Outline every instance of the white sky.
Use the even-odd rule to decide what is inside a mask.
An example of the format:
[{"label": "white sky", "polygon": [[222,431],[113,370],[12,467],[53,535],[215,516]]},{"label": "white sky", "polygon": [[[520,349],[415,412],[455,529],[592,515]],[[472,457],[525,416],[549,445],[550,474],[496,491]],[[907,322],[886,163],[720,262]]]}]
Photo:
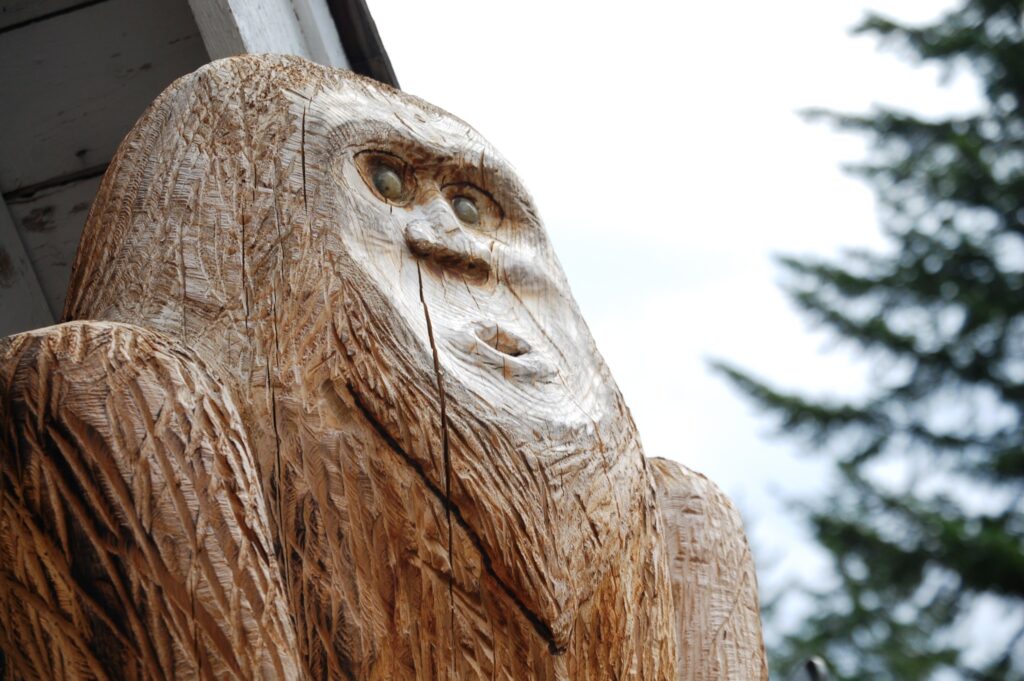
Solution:
[{"label": "white sky", "polygon": [[879,53],[870,38],[851,38],[847,32],[869,6],[905,20],[926,21],[954,3],[942,0],[749,0],[738,2],[568,2],[452,0],[370,0],[370,8],[403,89],[443,107],[472,124],[514,164],[533,193],[586,319],[632,410],[649,456],[671,457],[709,475],[738,502],[748,522],[764,583],[795,571],[814,576],[823,564],[792,516],[783,513],[781,497],[822,494],[830,466],[797,453],[796,443],[769,439],[770,424],[706,367],[707,357],[725,358],[785,386],[849,394],[864,389],[866,369],[824,336],[812,333],[777,288],[771,253],[837,253],[841,247],[881,245],[871,191],[837,169],[841,161],[859,159],[863,142],[802,121],[794,112],[811,106],[865,112],[875,101],[935,114],[973,109],[979,99],[972,82],[959,78],[940,90],[935,69],[912,69],[890,52]]}]

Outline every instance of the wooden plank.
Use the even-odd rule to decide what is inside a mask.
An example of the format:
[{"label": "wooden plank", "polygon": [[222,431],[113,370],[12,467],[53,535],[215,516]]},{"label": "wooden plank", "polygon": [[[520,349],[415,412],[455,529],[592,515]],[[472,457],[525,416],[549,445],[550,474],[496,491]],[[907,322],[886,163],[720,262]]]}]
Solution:
[{"label": "wooden plank", "polygon": [[0,43],[0,90],[8,95],[8,104],[0,109],[0,187],[5,192],[104,165],[139,115],[171,81],[205,63],[208,58],[186,0],[110,0],[8,32]]},{"label": "wooden plank", "polygon": [[230,0],[189,0],[189,4],[203,40],[207,52],[212,60],[245,53],[247,48],[239,26],[240,19],[232,9]]},{"label": "wooden plank", "polygon": [[0,337],[53,324],[54,319],[6,205],[0,198]]},{"label": "wooden plank", "polygon": [[62,310],[71,268],[89,208],[100,184],[101,177],[94,177],[38,192],[29,199],[10,201],[8,207],[27,255],[51,310],[58,316]]},{"label": "wooden plank", "polygon": [[79,5],[94,4],[96,0],[4,0],[0,5],[0,31],[28,22],[35,21],[56,13],[68,11]]},{"label": "wooden plank", "polygon": [[323,0],[327,6],[340,37],[350,69],[356,72],[397,88],[399,84],[371,14],[365,0]]},{"label": "wooden plank", "polygon": [[324,0],[188,0],[210,57],[215,59],[245,53],[276,53],[297,55],[332,66],[347,68],[340,40]]},{"label": "wooden plank", "polygon": [[325,0],[292,0],[292,4],[307,43],[312,59],[320,63],[341,68],[350,68],[338,31]]}]

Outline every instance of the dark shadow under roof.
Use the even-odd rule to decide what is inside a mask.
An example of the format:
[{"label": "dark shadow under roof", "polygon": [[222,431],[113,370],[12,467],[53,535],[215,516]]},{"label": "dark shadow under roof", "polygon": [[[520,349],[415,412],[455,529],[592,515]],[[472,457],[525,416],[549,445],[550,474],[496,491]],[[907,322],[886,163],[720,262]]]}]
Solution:
[{"label": "dark shadow under roof", "polygon": [[325,0],[337,28],[347,60],[351,70],[397,88],[400,86],[365,0]]}]

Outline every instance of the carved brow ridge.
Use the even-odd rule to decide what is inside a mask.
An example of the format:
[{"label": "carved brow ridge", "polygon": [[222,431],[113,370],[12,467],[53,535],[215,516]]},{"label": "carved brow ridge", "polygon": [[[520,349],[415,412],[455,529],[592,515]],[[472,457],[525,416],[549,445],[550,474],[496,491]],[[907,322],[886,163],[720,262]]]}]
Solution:
[{"label": "carved brow ridge", "polygon": [[[516,202],[521,211],[534,212],[529,192],[519,179],[514,168],[491,149],[490,145],[466,124],[461,124],[469,134],[460,134],[457,128],[447,132],[448,141],[425,139],[410,125],[400,118],[401,126],[375,118],[351,120],[338,128],[333,135],[340,146],[347,149],[367,149],[378,143],[383,151],[397,152],[404,148],[413,148],[429,158],[432,164],[456,163],[476,169],[486,178],[486,184],[497,197],[506,198]],[[470,143],[464,144],[457,143],[464,140]]]}]

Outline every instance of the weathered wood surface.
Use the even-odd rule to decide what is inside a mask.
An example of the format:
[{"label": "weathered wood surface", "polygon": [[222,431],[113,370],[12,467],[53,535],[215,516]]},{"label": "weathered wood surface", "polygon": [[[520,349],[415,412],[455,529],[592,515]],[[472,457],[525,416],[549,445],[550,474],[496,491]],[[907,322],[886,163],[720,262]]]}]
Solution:
[{"label": "weathered wood surface", "polygon": [[20,242],[31,268],[19,268],[18,277],[0,277],[0,336],[41,326],[39,318],[62,309],[71,266],[90,203],[101,176],[121,140],[146,107],[170,81],[209,61],[185,0],[95,0],[70,2],[58,0],[0,0],[0,87],[9,96],[0,111],[0,186],[14,223],[0,223],[0,243]]},{"label": "weathered wood surface", "polygon": [[[506,162],[466,124],[429,104],[364,79],[296,59],[261,56],[219,61],[175,83],[154,103],[119,149],[93,205],[72,276],[64,318],[84,321],[13,338],[0,361],[5,400],[3,512],[23,524],[55,567],[40,568],[30,549],[1,588],[48,609],[64,632],[59,642],[29,605],[0,623],[1,642],[39,653],[13,657],[16,673],[34,680],[57,668],[69,678],[119,676],[128,657],[144,660],[130,678],[253,678],[255,669],[291,670],[309,679],[765,679],[752,568],[737,519],[725,499],[685,473],[646,460],[627,409],[581,318],[531,200]],[[112,635],[99,609],[176,622],[147,659],[135,630]],[[201,575],[181,561],[186,549],[220,534],[231,537]],[[77,480],[82,518],[42,492],[53,479]],[[67,547],[102,520],[91,545],[100,568],[80,569]],[[153,542],[169,544],[166,571],[134,556]],[[0,526],[0,546],[24,545],[26,532],[12,521]],[[673,500],[702,499],[704,524]],[[96,601],[97,584],[128,584]],[[703,651],[721,630],[738,639]],[[701,560],[710,566],[698,580],[688,571]],[[202,625],[183,631],[195,612],[205,613]],[[466,200],[474,202],[479,220],[460,209]],[[706,653],[728,661],[704,664]]]},{"label": "weathered wood surface", "polygon": [[656,483],[659,508],[665,521],[665,537],[670,566],[674,607],[679,615],[677,622],[677,672],[679,681],[702,681],[710,679],[767,679],[766,657],[761,642],[761,629],[754,565],[739,513],[724,494],[704,476],[673,462],[656,458],[648,460]]},{"label": "weathered wood surface", "polygon": [[12,679],[124,679],[179,678],[300,679],[295,642],[255,464],[236,406],[227,389],[197,357],[158,334],[120,324],[81,322],[52,327],[0,341],[0,390],[9,397],[0,408],[4,460],[0,475],[0,567],[0,641]]},{"label": "weathered wood surface", "polygon": [[132,124],[169,82],[209,61],[186,0],[109,0],[4,33],[0,45],[0,87],[6,98],[0,110],[0,185],[5,194],[58,178],[103,168]]}]

